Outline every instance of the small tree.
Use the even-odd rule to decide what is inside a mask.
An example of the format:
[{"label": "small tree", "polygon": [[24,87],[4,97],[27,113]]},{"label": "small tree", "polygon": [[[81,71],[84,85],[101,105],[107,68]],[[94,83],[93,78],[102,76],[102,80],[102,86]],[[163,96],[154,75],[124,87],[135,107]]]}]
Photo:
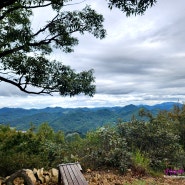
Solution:
[{"label": "small tree", "polygon": [[105,166],[118,168],[120,171],[125,172],[127,168],[130,164],[130,154],[128,151],[127,142],[126,144],[125,138],[121,137],[117,131],[116,127],[113,128],[109,127],[103,127],[101,128],[91,132],[87,133],[86,137],[84,140],[83,144],[83,148],[81,148],[81,151],[85,151],[81,154],[82,163],[83,163],[88,167],[97,168],[95,167]]},{"label": "small tree", "polygon": [[163,121],[161,124],[160,120],[154,120],[151,122],[143,122],[135,120],[136,121],[134,121],[130,123],[124,123],[119,125],[119,131],[122,136],[126,138],[126,143],[127,141],[128,147],[129,145],[134,153],[137,149],[138,150],[143,154],[150,159],[150,166],[157,170],[162,169],[164,169],[165,165],[165,161],[168,160],[171,164],[175,164],[174,165],[178,163],[178,155],[182,152],[182,148],[179,143],[179,139],[180,139],[179,135],[174,131],[172,129],[169,125],[165,125]]}]

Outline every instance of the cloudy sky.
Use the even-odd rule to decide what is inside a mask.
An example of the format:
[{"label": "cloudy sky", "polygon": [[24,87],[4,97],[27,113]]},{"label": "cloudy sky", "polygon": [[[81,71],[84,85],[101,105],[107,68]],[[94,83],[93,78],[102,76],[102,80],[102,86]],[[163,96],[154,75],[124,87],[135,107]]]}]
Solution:
[{"label": "cloudy sky", "polygon": [[[118,10],[114,10],[110,11],[107,7],[106,1],[101,1],[87,0],[82,4],[75,6],[79,8],[88,4],[104,15],[105,19],[104,25],[107,31],[107,36],[104,40],[99,40],[89,35],[79,36],[79,45],[74,48],[74,53],[65,54],[60,51],[56,51],[50,58],[60,60],[65,64],[70,66],[77,71],[88,70],[93,68],[95,71],[97,93],[93,98],[85,96],[77,96],[72,98],[66,97],[61,97],[58,95],[53,96],[29,95],[22,93],[13,86],[1,83],[0,86],[0,107],[44,108],[45,107],[91,107],[114,106],[122,106],[130,104],[146,104],[150,105],[158,103],[170,101],[181,102],[185,102],[185,13],[184,9],[185,5],[185,0],[172,1],[174,0],[159,0],[157,4],[146,12],[144,16],[131,17],[127,17]],[[42,12],[42,16],[33,19],[37,25],[43,24],[41,17],[47,16],[48,12]],[[38,11],[36,15],[40,15]]]}]

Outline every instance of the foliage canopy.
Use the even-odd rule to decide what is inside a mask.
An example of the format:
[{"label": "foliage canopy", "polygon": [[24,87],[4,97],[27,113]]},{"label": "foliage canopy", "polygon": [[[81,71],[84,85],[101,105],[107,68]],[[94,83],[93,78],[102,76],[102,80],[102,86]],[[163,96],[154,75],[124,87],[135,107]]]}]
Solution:
[{"label": "foliage canopy", "polygon": [[[64,96],[73,96],[82,93],[86,95],[93,96],[95,92],[94,78],[92,69],[88,71],[84,71],[77,73],[68,66],[62,64],[61,61],[53,61],[49,59],[49,55],[57,48],[64,52],[69,53],[73,51],[73,47],[78,44],[78,38],[73,35],[76,33],[83,34],[87,32],[100,39],[104,38],[106,34],[103,24],[104,18],[89,6],[85,6],[82,10],[66,11],[63,8],[69,5],[73,5],[77,4],[75,1],[71,0],[3,0],[0,5],[0,82],[5,82],[13,85],[17,87],[22,91],[26,93],[37,94],[51,94],[58,92]],[[153,6],[156,2],[156,0],[142,0],[138,1],[134,0],[108,0],[108,6],[111,10],[114,7],[118,8],[128,16],[132,14],[143,14],[149,6]],[[45,24],[38,28],[33,28],[32,22],[31,22],[34,10],[41,7],[41,11],[46,11],[47,8],[51,9],[54,13]]]}]

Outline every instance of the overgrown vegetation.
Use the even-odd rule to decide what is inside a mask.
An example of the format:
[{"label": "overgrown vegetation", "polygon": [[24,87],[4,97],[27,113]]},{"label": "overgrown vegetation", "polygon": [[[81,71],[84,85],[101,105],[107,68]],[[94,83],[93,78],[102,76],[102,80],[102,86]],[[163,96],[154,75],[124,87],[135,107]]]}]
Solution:
[{"label": "overgrown vegetation", "polygon": [[19,169],[26,168],[39,168],[44,167],[45,169],[55,167],[61,163],[79,161],[85,169],[86,168],[95,169],[105,167],[118,169],[122,172],[126,172],[128,168],[138,175],[144,175],[155,171],[162,172],[168,167],[177,168],[185,168],[185,142],[184,138],[185,128],[185,106],[180,107],[176,106],[175,105],[173,110],[169,112],[165,111],[160,112],[156,117],[142,111],[142,116],[149,116],[149,121],[139,121],[134,118],[129,122],[124,123],[120,123],[115,126],[108,126],[99,128],[95,131],[88,132],[83,138],[77,133],[65,135],[61,130],[56,132],[45,122],[36,129],[32,126],[26,132],[22,132],[5,125],[0,125],[0,172],[1,176],[7,176]]}]

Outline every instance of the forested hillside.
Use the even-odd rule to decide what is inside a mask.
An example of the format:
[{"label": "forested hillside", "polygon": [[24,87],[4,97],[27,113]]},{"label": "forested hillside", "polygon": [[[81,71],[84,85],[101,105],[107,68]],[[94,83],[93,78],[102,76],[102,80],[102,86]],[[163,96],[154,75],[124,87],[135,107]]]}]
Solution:
[{"label": "forested hillside", "polygon": [[60,107],[40,109],[32,109],[26,110],[28,109],[14,108],[4,108],[0,109],[0,124],[7,124],[20,130],[26,130],[30,128],[30,124],[37,126],[43,123],[47,123],[56,131],[61,130],[65,132],[78,132],[83,134],[90,130],[93,130],[106,124],[114,125],[121,121],[123,122],[130,121],[134,117],[139,120],[146,119],[146,117],[140,117],[139,112],[141,109],[148,110],[155,116],[160,110],[170,110],[177,103],[169,102],[168,103],[164,103],[152,106],[144,105],[137,106],[133,105],[128,105],[124,107],[112,107],[90,108],[60,108]]}]

